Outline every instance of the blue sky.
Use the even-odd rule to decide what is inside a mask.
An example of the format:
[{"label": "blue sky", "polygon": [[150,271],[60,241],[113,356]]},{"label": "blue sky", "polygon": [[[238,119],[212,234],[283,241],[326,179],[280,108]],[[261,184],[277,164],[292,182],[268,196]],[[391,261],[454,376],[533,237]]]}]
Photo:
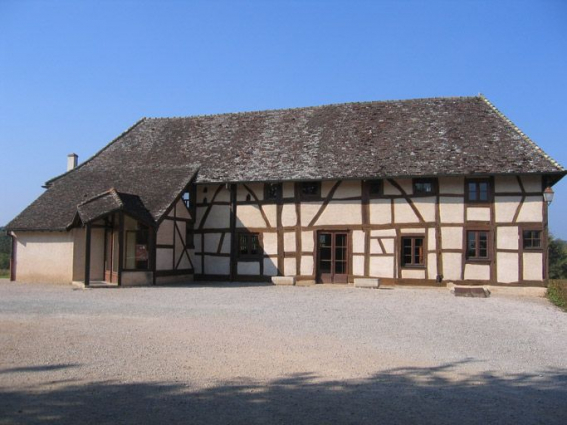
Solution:
[{"label": "blue sky", "polygon": [[[236,1],[20,1],[0,0],[0,145],[2,156],[0,171],[0,225],[5,224],[42,192],[41,184],[64,171],[68,152],[76,152],[83,161],[143,116],[176,116],[305,106],[356,101],[484,94],[561,165],[567,166],[567,1]],[[555,186],[556,198],[550,209],[550,229],[556,235],[567,240],[567,178]]]}]

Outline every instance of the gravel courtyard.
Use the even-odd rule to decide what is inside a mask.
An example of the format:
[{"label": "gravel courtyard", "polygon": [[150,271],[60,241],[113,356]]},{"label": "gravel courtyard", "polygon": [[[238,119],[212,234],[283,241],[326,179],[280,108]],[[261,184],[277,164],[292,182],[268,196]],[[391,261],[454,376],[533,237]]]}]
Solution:
[{"label": "gravel courtyard", "polygon": [[324,424],[411,424],[465,424],[488,423],[513,424],[564,424],[567,419],[567,315],[541,298],[497,294],[488,299],[456,298],[445,289],[396,287],[370,291],[343,286],[283,287],[249,284],[221,284],[121,289],[75,289],[69,286],[18,284],[0,281],[0,423],[106,424],[173,423],[202,424]]}]

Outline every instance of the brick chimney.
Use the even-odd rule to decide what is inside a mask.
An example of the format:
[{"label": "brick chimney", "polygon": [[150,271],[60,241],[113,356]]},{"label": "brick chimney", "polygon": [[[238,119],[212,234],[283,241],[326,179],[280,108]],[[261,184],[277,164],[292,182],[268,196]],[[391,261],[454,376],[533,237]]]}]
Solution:
[{"label": "brick chimney", "polygon": [[72,154],[68,154],[67,159],[67,171],[70,171],[77,167],[78,159],[78,155],[74,153],[70,153]]}]

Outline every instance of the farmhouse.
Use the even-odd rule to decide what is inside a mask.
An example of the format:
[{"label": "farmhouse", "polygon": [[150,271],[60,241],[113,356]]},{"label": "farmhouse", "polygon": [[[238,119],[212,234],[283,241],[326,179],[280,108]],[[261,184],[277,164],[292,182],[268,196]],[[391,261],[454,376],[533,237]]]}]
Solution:
[{"label": "farmhouse", "polygon": [[69,171],[46,182],[46,191],[6,227],[13,240],[12,280],[68,283],[104,281],[121,285],[155,284],[196,279],[249,280],[269,281],[273,276],[293,276],[299,281],[347,283],[358,277],[378,277],[389,283],[442,284],[449,281],[464,284],[544,285],[547,274],[547,203],[544,197],[553,193],[551,188],[567,171],[538,147],[482,95],[474,97],[440,98],[342,104],[303,108],[180,118],[143,118],[88,160],[76,167],[76,156],[69,156]]}]

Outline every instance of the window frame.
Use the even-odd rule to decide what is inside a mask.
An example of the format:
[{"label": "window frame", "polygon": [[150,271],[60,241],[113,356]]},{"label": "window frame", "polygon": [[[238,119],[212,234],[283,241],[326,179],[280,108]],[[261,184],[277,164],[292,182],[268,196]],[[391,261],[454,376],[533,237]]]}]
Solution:
[{"label": "window frame", "polygon": [[[298,183],[299,187],[299,197],[301,201],[317,200],[321,199],[321,185],[322,187],[321,181],[306,181]],[[312,194],[307,194],[303,192],[304,185],[308,185],[306,184],[315,184],[316,186],[316,193]]]},{"label": "window frame", "polygon": [[[469,228],[464,229],[464,248],[465,260],[466,262],[483,263],[488,263],[492,261],[492,244],[491,240],[492,232],[489,228]],[[486,233],[487,237],[487,245],[486,249],[487,255],[486,257],[482,257],[478,256],[480,249],[480,233]],[[476,233],[475,242],[475,256],[469,256],[469,248],[468,244],[469,238],[469,233],[474,233],[472,232]]]},{"label": "window frame", "polygon": [[[543,251],[544,240],[544,236],[543,229],[539,228],[529,227],[522,227],[520,230],[521,242],[522,250],[527,251]],[[539,238],[533,238],[525,239],[525,232],[539,232]],[[539,240],[539,247],[532,247],[534,246],[528,247],[526,245],[526,240]]]},{"label": "window frame", "polygon": [[[124,230],[124,238],[123,271],[147,271],[151,270],[151,260],[150,237],[150,230],[149,226],[141,223],[137,223],[137,228]],[[127,267],[128,255],[129,255],[128,248],[128,242],[129,234],[134,234],[135,241],[134,245],[136,250],[138,245],[145,245],[146,249],[147,259],[139,262],[145,262],[147,266],[143,267],[138,267],[138,260],[136,260],[136,251],[134,253],[134,259],[135,267],[131,268]],[[138,239],[140,234],[145,234],[146,244],[138,243]]]},{"label": "window frame", "polygon": [[[426,243],[427,243],[425,234],[405,234],[400,237],[400,264],[401,268],[420,269],[426,268],[426,257],[427,259],[426,250]],[[404,239],[411,239],[412,263],[406,263],[404,256]],[[418,238],[422,240],[421,251],[421,263],[414,263],[415,257],[414,259],[415,242]]]},{"label": "window frame", "polygon": [[[465,185],[464,189],[465,195],[465,201],[470,204],[486,204],[492,202],[493,198],[493,180],[490,178],[465,178]],[[482,200],[478,199],[474,200],[471,199],[469,189],[469,183],[477,183],[477,188],[475,192],[480,199],[480,188],[478,185],[481,183],[487,183],[487,200]]]},{"label": "window frame", "polygon": [[[382,179],[369,179],[364,182],[365,186],[365,190],[367,195],[369,199],[374,199],[383,197],[384,193],[384,180]],[[379,191],[375,192],[372,191],[373,185],[377,185],[378,186],[378,190]]]},{"label": "window frame", "polygon": [[[236,232],[237,240],[237,247],[236,254],[237,260],[260,260],[263,256],[263,249],[261,235],[260,233],[252,232]],[[246,237],[247,241],[246,243],[247,247],[247,253],[241,253],[241,237]],[[258,251],[255,255],[251,253],[252,249],[252,242],[254,237],[257,237]]]},{"label": "window frame", "polygon": [[[269,202],[281,202],[281,201],[283,197],[283,185],[280,181],[280,183],[264,183],[264,201]],[[277,189],[276,197],[272,198],[268,196],[270,186],[275,186]]]},{"label": "window frame", "polygon": [[[429,178],[412,178],[412,195],[420,197],[431,196],[436,196],[438,193],[438,179],[433,177]],[[416,185],[422,183],[431,183],[432,188],[432,192],[418,192],[416,189]]]}]

